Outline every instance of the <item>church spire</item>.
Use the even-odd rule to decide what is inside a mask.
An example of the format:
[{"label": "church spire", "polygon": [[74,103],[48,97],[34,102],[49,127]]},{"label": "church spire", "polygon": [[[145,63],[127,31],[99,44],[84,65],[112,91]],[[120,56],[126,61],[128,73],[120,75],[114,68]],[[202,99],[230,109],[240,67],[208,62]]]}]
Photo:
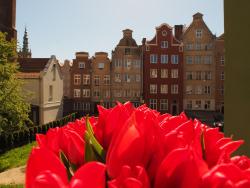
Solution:
[{"label": "church spire", "polygon": [[25,29],[23,39],[23,45],[22,49],[19,53],[19,57],[26,58],[31,58],[31,49],[30,51],[29,47],[28,36],[27,29],[25,26]]}]

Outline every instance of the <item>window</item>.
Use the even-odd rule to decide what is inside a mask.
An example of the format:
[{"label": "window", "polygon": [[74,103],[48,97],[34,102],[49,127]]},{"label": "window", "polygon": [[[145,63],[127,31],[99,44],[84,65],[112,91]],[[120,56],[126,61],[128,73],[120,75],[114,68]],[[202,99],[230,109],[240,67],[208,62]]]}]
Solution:
[{"label": "window", "polygon": [[168,48],[168,41],[161,41],[161,48]]},{"label": "window", "polygon": [[83,97],[85,98],[90,97],[90,89],[85,89],[81,90],[83,91]]},{"label": "window", "polygon": [[110,83],[110,75],[104,75],[104,85],[109,85]]},{"label": "window", "polygon": [[120,59],[115,59],[114,62],[115,67],[120,68],[118,67],[122,67],[122,60]]},{"label": "window", "polygon": [[221,85],[220,90],[220,95],[224,96],[224,85]]},{"label": "window", "polygon": [[150,46],[146,46],[146,51],[150,51]]},{"label": "window", "polygon": [[192,50],[193,48],[193,44],[191,43],[189,43],[185,45],[186,50]]},{"label": "window", "polygon": [[140,82],[141,79],[140,74],[136,74],[136,82]]},{"label": "window", "polygon": [[104,63],[98,63],[98,68],[100,69],[104,69]]},{"label": "window", "polygon": [[82,107],[83,111],[90,111],[90,103],[82,103]]},{"label": "window", "polygon": [[106,98],[110,98],[110,91],[111,90],[107,89],[105,90],[104,91],[104,97]]},{"label": "window", "polygon": [[94,89],[93,93],[93,97],[100,97],[100,90],[98,89]]},{"label": "window", "polygon": [[178,55],[172,55],[171,58],[171,63],[174,64],[178,64]]},{"label": "window", "polygon": [[125,55],[131,55],[132,50],[129,48],[125,48]]},{"label": "window", "polygon": [[202,38],[202,30],[201,29],[197,29],[196,32],[196,38]]},{"label": "window", "polygon": [[191,85],[187,85],[186,88],[186,94],[192,94],[192,86]]},{"label": "window", "polygon": [[149,106],[151,109],[155,109],[156,111],[157,107],[157,99],[150,99],[149,102]]},{"label": "window", "polygon": [[74,85],[80,85],[81,83],[81,75],[79,74],[74,74]]},{"label": "window", "polygon": [[188,100],[190,101],[187,101],[187,109],[190,109],[188,110],[192,109],[192,100]]},{"label": "window", "polygon": [[121,90],[114,90],[114,92],[113,93],[115,97],[122,97],[122,95]]},{"label": "window", "polygon": [[106,109],[109,109],[111,106],[110,102],[104,102],[103,105]]},{"label": "window", "polygon": [[84,74],[83,77],[83,84],[85,85],[89,85],[90,83],[90,75],[86,74]]},{"label": "window", "polygon": [[197,50],[201,50],[202,49],[202,45],[200,43],[196,43],[195,46],[196,51]]},{"label": "window", "polygon": [[168,110],[168,99],[160,99],[160,110]]},{"label": "window", "polygon": [[186,64],[192,64],[193,63],[193,59],[192,56],[186,56]]},{"label": "window", "polygon": [[73,109],[74,110],[80,110],[81,108],[81,103],[77,102],[74,102]]},{"label": "window", "polygon": [[56,64],[53,64],[53,81],[57,80],[56,79]]},{"label": "window", "polygon": [[204,94],[210,95],[211,94],[211,90],[210,86],[204,86]]},{"label": "window", "polygon": [[48,101],[52,101],[53,99],[53,86],[51,84],[49,87],[49,94]]},{"label": "window", "polygon": [[224,71],[222,71],[221,74],[221,80],[224,80]]},{"label": "window", "polygon": [[212,78],[211,72],[209,71],[205,71],[204,74],[204,80],[211,80]]},{"label": "window", "polygon": [[150,94],[157,94],[157,84],[150,84]]},{"label": "window", "polygon": [[161,78],[168,78],[168,69],[161,69]]},{"label": "window", "polygon": [[161,63],[163,64],[167,64],[168,62],[168,55],[161,55]]},{"label": "window", "polygon": [[161,94],[167,94],[168,92],[168,85],[166,84],[161,84]]},{"label": "window", "polygon": [[150,78],[157,78],[157,69],[150,69]]},{"label": "window", "polygon": [[171,78],[178,78],[178,69],[172,69],[171,72]]},{"label": "window", "polygon": [[131,67],[131,63],[132,65],[131,60],[127,59],[125,61],[124,67],[128,69],[132,68]]},{"label": "window", "polygon": [[167,35],[167,31],[165,30],[162,31],[162,36],[166,36]]},{"label": "window", "polygon": [[76,98],[80,98],[81,91],[79,90],[81,89],[74,89],[74,97]]},{"label": "window", "polygon": [[136,68],[140,68],[141,66],[141,61],[139,60],[135,60],[134,63],[134,67]]},{"label": "window", "polygon": [[115,82],[121,82],[121,74],[115,74]]},{"label": "window", "polygon": [[195,104],[195,108],[196,108],[200,109],[201,107],[201,100],[196,100]]},{"label": "window", "polygon": [[124,75],[124,81],[127,82],[131,82],[131,75],[126,73]]},{"label": "window", "polygon": [[225,61],[225,59],[224,55],[222,56],[220,56],[220,64],[223,65],[224,65]]},{"label": "window", "polygon": [[85,67],[85,62],[79,62],[79,67],[80,69],[84,69]]},{"label": "window", "polygon": [[178,94],[178,84],[174,84],[172,85],[171,86],[171,94]]},{"label": "window", "polygon": [[157,55],[155,54],[151,54],[150,57],[150,63],[155,64],[157,63]]},{"label": "window", "polygon": [[124,89],[124,97],[131,97],[132,92],[131,91],[130,89],[126,89],[125,91]]},{"label": "window", "polygon": [[188,80],[192,80],[193,79],[193,75],[192,72],[188,71],[187,73],[186,71],[186,79]]},{"label": "window", "polygon": [[199,85],[195,87],[195,94],[200,95],[202,94],[202,87],[203,86]]},{"label": "window", "polygon": [[201,62],[201,56],[195,56],[195,62],[196,64],[200,64]]},{"label": "window", "polygon": [[94,84],[95,86],[99,86],[100,84],[100,76],[98,75],[94,75]]},{"label": "window", "polygon": [[202,71],[197,71],[196,74],[196,80],[201,80],[202,78],[202,76],[200,75],[202,75],[201,72]]},{"label": "window", "polygon": [[204,108],[206,109],[210,109],[210,104],[212,103],[208,100],[206,100],[205,103]]},{"label": "window", "polygon": [[212,64],[212,56],[204,56],[204,64]]}]

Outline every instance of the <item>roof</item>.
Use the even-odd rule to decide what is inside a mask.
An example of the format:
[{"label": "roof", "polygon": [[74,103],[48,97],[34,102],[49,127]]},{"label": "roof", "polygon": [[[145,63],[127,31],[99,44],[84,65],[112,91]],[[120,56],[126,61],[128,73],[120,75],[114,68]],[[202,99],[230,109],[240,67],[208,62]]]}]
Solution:
[{"label": "roof", "polygon": [[132,38],[128,37],[124,37],[119,41],[118,46],[131,46],[129,47],[133,46],[131,47],[137,47],[137,45],[136,41]]},{"label": "roof", "polygon": [[224,32],[223,34],[222,34],[216,39],[219,40],[224,40],[225,36]]},{"label": "roof", "polygon": [[49,60],[49,58],[20,58],[19,57],[18,62],[20,66],[20,71],[23,72],[39,72],[44,70]]}]

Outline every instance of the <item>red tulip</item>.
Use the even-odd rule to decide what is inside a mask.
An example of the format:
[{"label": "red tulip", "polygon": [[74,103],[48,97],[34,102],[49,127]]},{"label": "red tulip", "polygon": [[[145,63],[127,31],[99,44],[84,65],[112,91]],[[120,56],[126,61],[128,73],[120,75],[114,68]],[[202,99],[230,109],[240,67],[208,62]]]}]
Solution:
[{"label": "red tulip", "polygon": [[26,175],[26,187],[29,188],[80,188],[84,187],[85,188],[105,188],[106,179],[105,176],[106,168],[104,164],[97,162],[91,162],[87,163],[77,170],[69,182],[68,181],[66,170],[63,164],[55,154],[45,148],[34,148],[31,153],[27,164]]},{"label": "red tulip", "polygon": [[116,179],[113,180],[108,182],[108,187],[111,188],[150,188],[150,186],[147,174],[144,168],[139,166],[137,166],[132,169],[128,166],[123,166],[119,175]]},{"label": "red tulip", "polygon": [[172,188],[176,187],[177,188],[198,188],[200,183],[200,179],[203,175],[208,169],[207,165],[206,164],[197,154],[191,147],[187,147],[185,148],[181,148],[173,150],[172,152],[168,154],[161,164],[157,172],[156,178],[155,179],[155,183],[154,187],[157,188],[165,188],[167,187]]},{"label": "red tulip", "polygon": [[231,163],[227,164],[223,164],[217,165],[205,174],[202,178],[202,182],[200,188],[249,188],[250,186],[250,179],[248,175],[243,171],[235,165]]},{"label": "red tulip", "polygon": [[154,150],[155,138],[155,132],[156,122],[155,115],[150,111],[145,112],[136,110],[121,129],[119,133],[113,137],[111,144],[108,150],[106,161],[107,164],[108,174],[113,178],[117,177],[123,165],[128,165],[132,167],[138,166],[146,167],[151,159]]}]

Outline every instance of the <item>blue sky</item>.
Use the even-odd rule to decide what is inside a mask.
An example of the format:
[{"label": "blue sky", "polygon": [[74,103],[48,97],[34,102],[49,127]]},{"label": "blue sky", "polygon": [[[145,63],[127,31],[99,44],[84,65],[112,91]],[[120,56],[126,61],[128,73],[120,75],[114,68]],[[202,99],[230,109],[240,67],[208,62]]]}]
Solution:
[{"label": "blue sky", "polygon": [[193,13],[200,12],[204,14],[204,19],[211,31],[218,36],[224,32],[224,23],[223,0],[122,0],[38,0],[17,0],[17,26],[19,44],[21,44],[25,25],[27,26],[29,37],[29,42],[33,57],[49,57],[54,54],[61,62],[65,59],[73,59],[76,51],[88,51],[91,57],[97,51],[105,51],[110,54],[121,38],[123,29],[128,28],[133,30],[133,36],[139,45],[143,37],[150,39],[154,36],[156,26],[158,26],[162,23],[167,23],[172,26],[179,24],[186,24],[187,26],[191,23]]}]

